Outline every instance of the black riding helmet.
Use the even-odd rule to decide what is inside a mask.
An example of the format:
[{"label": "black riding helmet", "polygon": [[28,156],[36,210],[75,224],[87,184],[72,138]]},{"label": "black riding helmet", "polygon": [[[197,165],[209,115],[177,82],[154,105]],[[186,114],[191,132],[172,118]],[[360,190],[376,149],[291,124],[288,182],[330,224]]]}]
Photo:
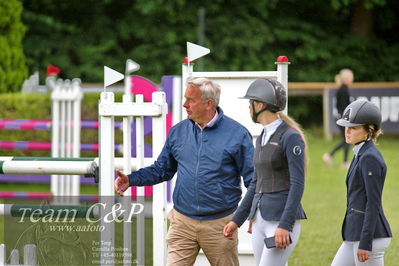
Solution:
[{"label": "black riding helmet", "polygon": [[366,100],[356,100],[347,106],[344,111],[341,119],[336,122],[339,126],[346,127],[350,127],[364,125],[374,125],[376,131],[381,128],[381,113],[379,108],[374,104]]},{"label": "black riding helmet", "polygon": [[272,112],[276,112],[281,111],[285,109],[287,97],[286,91],[283,85],[279,82],[273,79],[266,78],[262,78],[256,80],[252,82],[243,98],[265,103],[266,103],[266,107],[258,112],[254,112],[254,103],[252,103],[253,111],[253,115],[252,120],[257,124],[257,118],[260,113],[266,110],[268,110]]}]

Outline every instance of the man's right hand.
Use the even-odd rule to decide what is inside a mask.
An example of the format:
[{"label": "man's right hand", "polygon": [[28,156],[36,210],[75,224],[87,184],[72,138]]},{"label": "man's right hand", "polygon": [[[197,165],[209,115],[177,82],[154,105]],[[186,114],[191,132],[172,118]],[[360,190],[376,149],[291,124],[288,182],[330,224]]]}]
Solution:
[{"label": "man's right hand", "polygon": [[229,239],[232,240],[234,239],[234,233],[237,229],[238,227],[236,223],[232,221],[229,221],[225,226],[223,232],[224,236]]},{"label": "man's right hand", "polygon": [[118,195],[123,196],[124,191],[125,191],[128,189],[129,185],[129,180],[127,176],[122,172],[118,170],[116,170],[116,172],[118,176],[115,180],[114,184],[115,190],[116,191]]}]

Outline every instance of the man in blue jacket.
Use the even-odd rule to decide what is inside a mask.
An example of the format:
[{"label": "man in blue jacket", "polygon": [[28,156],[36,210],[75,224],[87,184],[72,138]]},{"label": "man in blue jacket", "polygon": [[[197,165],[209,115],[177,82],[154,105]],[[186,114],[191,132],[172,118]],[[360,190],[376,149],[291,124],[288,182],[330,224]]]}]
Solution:
[{"label": "man in blue jacket", "polygon": [[168,249],[168,265],[193,265],[200,249],[204,252],[211,265],[238,265],[237,236],[233,242],[223,237],[223,227],[231,218],[241,198],[241,176],[247,188],[253,176],[253,149],[252,137],[246,128],[223,113],[222,109],[218,107],[220,95],[220,86],[205,78],[188,78],[186,87],[184,107],[187,113],[187,118],[176,125],[171,129],[162,151],[153,165],[141,169],[127,176],[117,170],[118,177],[115,181],[115,188],[118,194],[122,195],[129,186],[141,186],[152,185],[172,179],[177,171],[177,178],[173,196],[174,207],[168,216],[170,225],[167,237]]}]

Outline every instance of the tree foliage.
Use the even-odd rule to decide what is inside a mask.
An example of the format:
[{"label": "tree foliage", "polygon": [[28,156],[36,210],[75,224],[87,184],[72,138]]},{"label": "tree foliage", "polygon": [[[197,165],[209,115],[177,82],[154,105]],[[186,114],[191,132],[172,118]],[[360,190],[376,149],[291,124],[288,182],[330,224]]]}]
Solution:
[{"label": "tree foliage", "polygon": [[[201,0],[138,0],[130,1],[108,0],[71,0],[67,1],[39,0],[33,1],[23,0],[24,9],[23,20],[28,27],[28,31],[24,40],[24,46],[30,71],[39,70],[43,74],[47,64],[53,64],[61,68],[61,76],[70,78],[79,77],[85,82],[101,82],[103,75],[103,64],[123,72],[126,59],[130,58],[142,65],[139,74],[150,78],[157,82],[164,75],[181,75],[181,62],[186,54],[186,41],[198,43],[198,11],[201,6],[205,9],[205,17],[204,46],[210,48],[211,54],[204,57],[204,71],[261,70],[275,70],[274,60],[280,55],[286,55],[290,60],[289,81],[332,81],[335,74],[343,67],[348,67],[354,70],[357,81],[390,81],[399,80],[399,35],[395,33],[399,25],[396,15],[399,11],[399,1],[383,0],[318,0],[306,1],[284,0],[251,0],[245,1]],[[367,27],[359,30],[358,15],[367,14]]]},{"label": "tree foliage", "polygon": [[25,28],[21,21],[22,4],[17,0],[0,0],[0,92],[4,92],[19,91],[24,80],[27,76],[27,68],[25,62],[25,57],[23,53],[22,40],[25,33]]}]

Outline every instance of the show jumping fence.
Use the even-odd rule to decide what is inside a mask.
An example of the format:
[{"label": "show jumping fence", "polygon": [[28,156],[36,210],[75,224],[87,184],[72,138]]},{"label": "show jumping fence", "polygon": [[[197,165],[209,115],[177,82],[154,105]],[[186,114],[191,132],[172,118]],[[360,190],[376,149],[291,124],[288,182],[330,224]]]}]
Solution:
[{"label": "show jumping fence", "polygon": [[[0,157],[0,172],[5,173],[30,174],[39,174],[46,173],[51,174],[74,175],[81,174],[99,176],[99,202],[104,203],[105,208],[100,210],[98,215],[102,218],[112,211],[111,207],[114,203],[114,186],[115,168],[123,168],[124,173],[130,173],[132,169],[140,168],[150,164],[148,158],[144,159],[144,116],[151,116],[153,127],[152,139],[153,145],[153,154],[160,154],[166,135],[166,115],[168,111],[165,94],[164,92],[153,92],[153,102],[144,103],[142,95],[137,95],[136,102],[131,102],[130,95],[124,95],[122,103],[115,103],[113,92],[103,92],[99,103],[100,135],[100,145],[99,158],[34,158]],[[157,228],[157,233],[153,237],[154,265],[164,265],[166,256],[166,246],[163,241],[157,241],[161,233],[163,240],[166,235],[166,184],[154,185],[153,210],[153,220],[154,228]],[[101,243],[107,243],[109,249],[100,251],[100,257],[101,265],[115,265],[112,258],[114,251],[115,229],[114,224],[107,223],[101,218],[99,223],[106,229],[100,232]],[[144,213],[137,216],[137,265],[144,265]],[[123,158],[115,158],[114,139],[115,122],[114,117],[123,117]],[[124,252],[131,255],[131,224],[125,221],[123,234]],[[134,116],[136,120],[136,143],[137,155],[135,159],[131,157],[131,123]],[[0,206],[0,214],[11,214],[11,209],[4,204]],[[127,200],[123,204],[130,204],[131,197],[123,197]],[[124,260],[124,265],[131,265],[132,261]],[[130,195],[130,190],[126,190],[125,195]],[[140,191],[137,195],[144,195],[144,191]],[[96,174],[97,165],[100,169]]]},{"label": "show jumping fence", "polygon": [[23,255],[23,264],[19,264],[19,251],[16,249],[11,250],[9,260],[10,260],[10,264],[6,264],[6,247],[4,244],[0,244],[0,266],[10,266],[29,265],[34,266],[38,265],[36,247],[36,245],[32,244],[28,244],[24,246]]}]

